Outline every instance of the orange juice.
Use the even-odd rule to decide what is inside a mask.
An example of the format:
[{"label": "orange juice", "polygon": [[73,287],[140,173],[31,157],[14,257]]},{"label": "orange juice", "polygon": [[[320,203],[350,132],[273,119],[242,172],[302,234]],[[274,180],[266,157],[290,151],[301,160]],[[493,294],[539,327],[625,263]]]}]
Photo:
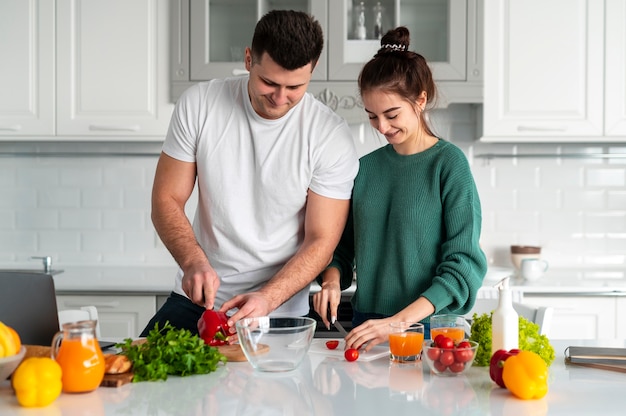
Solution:
[{"label": "orange juice", "polygon": [[103,380],[105,367],[103,355],[95,337],[83,337],[81,338],[63,339],[55,359],[60,365],[62,369],[62,377],[63,391],[67,393],[87,392],[96,389]]},{"label": "orange juice", "polygon": [[390,351],[393,356],[405,357],[416,356],[420,354],[422,349],[422,345],[424,340],[424,334],[417,332],[399,332],[389,334],[389,343]]},{"label": "orange juice", "polygon": [[456,343],[454,344],[461,342],[465,337],[465,333],[463,328],[455,327],[440,327],[436,328],[431,328],[431,339],[434,340],[437,335],[441,334],[450,338]]}]

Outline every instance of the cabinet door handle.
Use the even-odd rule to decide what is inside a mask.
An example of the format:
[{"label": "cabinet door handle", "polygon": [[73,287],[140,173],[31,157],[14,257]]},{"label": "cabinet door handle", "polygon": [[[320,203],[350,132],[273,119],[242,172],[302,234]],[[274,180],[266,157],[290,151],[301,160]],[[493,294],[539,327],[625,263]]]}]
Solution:
[{"label": "cabinet door handle", "polygon": [[232,73],[234,76],[238,76],[250,74],[248,73],[250,72],[244,69],[233,69]]},{"label": "cabinet door handle", "polygon": [[541,126],[536,126],[518,125],[517,128],[518,131],[523,132],[527,131],[530,132],[563,132],[567,131],[567,128],[562,126],[547,127]]},{"label": "cabinet door handle", "polygon": [[138,125],[119,126],[107,125],[90,125],[89,128],[90,131],[131,131],[136,132],[140,130],[140,126]]},{"label": "cabinet door handle", "polygon": [[[97,308],[114,308],[119,307],[119,302],[117,301],[111,301],[109,302],[89,302],[90,306],[94,306]],[[88,306],[84,303],[86,302],[73,301],[67,301],[63,302],[66,307],[77,307]]]},{"label": "cabinet door handle", "polygon": [[22,127],[21,125],[13,125],[11,126],[0,126],[0,131],[19,131],[23,128]]}]

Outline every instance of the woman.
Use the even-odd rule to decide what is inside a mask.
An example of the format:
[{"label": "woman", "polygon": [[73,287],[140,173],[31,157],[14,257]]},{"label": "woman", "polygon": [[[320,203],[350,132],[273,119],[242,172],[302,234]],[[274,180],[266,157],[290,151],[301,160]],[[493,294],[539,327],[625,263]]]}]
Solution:
[{"label": "woman", "polygon": [[335,319],[342,289],[350,285],[354,266],[357,276],[357,289],[352,299],[354,328],[346,337],[346,348],[366,345],[366,350],[389,339],[389,323],[397,321],[420,321],[425,324],[425,336],[429,337],[428,317],[435,313],[466,313],[471,309],[487,269],[486,258],[479,245],[481,225],[481,208],[478,194],[466,157],[458,147],[435,136],[425,116],[435,97],[436,87],[427,63],[422,56],[409,50],[409,30],[403,26],[388,32],[382,39],[379,51],[363,68],[358,80],[361,97],[371,125],[386,137],[389,144],[361,158],[359,172],[355,180],[348,223],[332,261],[319,279],[323,289],[314,296],[314,308],[328,327],[328,312]]}]

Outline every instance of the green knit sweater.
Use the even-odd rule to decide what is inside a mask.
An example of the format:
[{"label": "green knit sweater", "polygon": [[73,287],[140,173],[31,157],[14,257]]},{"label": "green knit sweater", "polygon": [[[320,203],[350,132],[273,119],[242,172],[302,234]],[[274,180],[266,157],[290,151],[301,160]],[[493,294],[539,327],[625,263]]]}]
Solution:
[{"label": "green knit sweater", "polygon": [[377,313],[389,316],[398,312],[421,296],[427,298],[435,307],[435,313],[466,313],[471,309],[486,272],[487,266],[486,258],[479,245],[481,226],[481,208],[478,194],[467,159],[457,146],[440,139],[435,146],[421,153],[405,156],[396,153],[390,144],[361,158],[359,171],[355,181],[350,214],[346,228],[329,267],[336,267],[340,270],[342,290],[350,286],[353,266],[356,266],[357,288],[352,300],[353,308],[364,313]]}]

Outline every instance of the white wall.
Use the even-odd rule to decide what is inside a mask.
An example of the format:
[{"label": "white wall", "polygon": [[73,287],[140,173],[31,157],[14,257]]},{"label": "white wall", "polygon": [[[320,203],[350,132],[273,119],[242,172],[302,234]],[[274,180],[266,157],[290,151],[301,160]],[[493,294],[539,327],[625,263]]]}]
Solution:
[{"label": "white wall", "polygon": [[[18,144],[0,143],[0,267],[38,265],[30,256],[51,255],[58,266],[66,268],[76,265],[173,265],[172,259],[157,237],[150,222],[150,192],[160,144]],[[555,267],[607,265],[624,268],[626,263],[626,159],[588,159],[558,158],[559,153],[581,153],[626,152],[626,146],[579,145],[487,144],[475,141],[480,136],[479,107],[471,105],[456,105],[432,113],[432,120],[438,134],[461,147],[469,158],[481,197],[483,212],[482,245],[493,265],[510,266],[508,253],[510,244],[536,244],[544,246],[544,257]],[[353,126],[360,154],[385,143],[367,126]],[[90,156],[34,156],[28,153],[37,150],[61,152],[71,151],[106,152]],[[477,156],[489,153],[508,154],[542,153],[551,157],[486,159]],[[110,153],[141,152],[142,156],[115,156]]]}]

